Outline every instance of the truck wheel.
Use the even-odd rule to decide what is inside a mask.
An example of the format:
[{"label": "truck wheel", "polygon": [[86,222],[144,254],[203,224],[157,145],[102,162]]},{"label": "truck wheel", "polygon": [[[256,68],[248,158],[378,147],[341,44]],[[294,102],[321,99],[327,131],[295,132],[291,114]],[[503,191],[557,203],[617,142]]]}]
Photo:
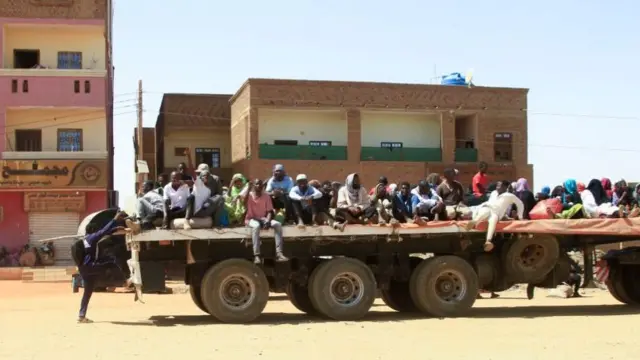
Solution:
[{"label": "truck wheel", "polygon": [[208,313],[208,312],[205,307],[202,300],[201,287],[193,285],[190,285],[190,289],[189,290],[192,300],[197,307],[201,310],[206,313]]},{"label": "truck wheel", "polygon": [[374,275],[369,267],[361,261],[350,258],[334,258],[320,265],[313,271],[309,281],[309,296],[314,307],[321,314],[335,320],[357,320],[365,316],[373,304],[376,294],[376,281]]},{"label": "truck wheel", "polygon": [[492,254],[480,254],[474,259],[473,264],[474,270],[476,271],[478,278],[478,283],[481,288],[491,285],[494,281],[495,275],[495,271],[497,267],[498,262],[496,257]]},{"label": "truck wheel", "polygon": [[622,280],[622,286],[621,286],[624,291],[622,293],[618,288],[618,294],[622,296],[626,296],[626,299],[630,301],[625,303],[636,306],[640,305],[640,284],[637,279],[638,279],[638,266],[630,266],[628,265],[621,268],[623,269],[621,276]]},{"label": "truck wheel", "polygon": [[531,283],[539,281],[545,277],[555,266],[560,256],[560,251],[557,239],[553,236],[536,234],[532,237],[521,237],[516,240],[507,249],[503,260],[506,274],[510,279],[516,283]]},{"label": "truck wheel", "polygon": [[479,290],[477,274],[471,265],[463,259],[456,256],[439,256],[423,262],[415,269],[410,280],[410,292],[414,303],[421,312],[438,317],[453,317],[463,315],[474,305]]},{"label": "truck wheel", "polygon": [[248,323],[258,318],[266,306],[269,296],[269,283],[262,269],[245,259],[229,259],[218,263],[207,270],[202,280],[202,300],[205,307],[212,316],[225,323]]},{"label": "truck wheel", "polygon": [[[409,281],[399,281],[392,279],[389,283],[389,288],[385,290],[381,290],[381,298],[388,307],[398,312],[411,313],[419,311],[413,302],[410,294]],[[412,272],[424,259],[417,257],[410,257],[410,267]],[[423,261],[430,261],[427,259]]]},{"label": "truck wheel", "polygon": [[317,315],[317,312],[312,303],[309,297],[309,292],[308,288],[293,282],[289,282],[287,286],[285,291],[289,300],[294,307],[300,311],[309,315]]},{"label": "truck wheel", "polygon": [[626,290],[623,283],[624,268],[620,266],[616,266],[611,268],[609,277],[606,281],[606,285],[611,295],[617,300],[622,303],[631,305],[633,303]]}]

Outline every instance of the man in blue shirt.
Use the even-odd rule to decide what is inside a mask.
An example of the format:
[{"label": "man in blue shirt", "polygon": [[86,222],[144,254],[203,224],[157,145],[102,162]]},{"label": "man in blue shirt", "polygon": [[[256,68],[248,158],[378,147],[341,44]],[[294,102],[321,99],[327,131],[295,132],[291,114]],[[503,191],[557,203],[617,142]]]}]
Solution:
[{"label": "man in blue shirt", "polygon": [[392,207],[392,213],[394,218],[401,223],[411,223],[413,222],[420,223],[424,222],[417,214],[415,210],[420,202],[420,198],[414,194],[411,193],[411,185],[406,181],[400,184],[400,188],[396,195],[392,197],[393,202]]},{"label": "man in blue shirt", "polygon": [[273,175],[267,182],[265,192],[271,196],[273,202],[273,206],[276,212],[281,209],[285,209],[287,220],[295,220],[294,211],[289,197],[289,193],[294,185],[292,178],[286,174],[285,167],[281,164],[276,164],[273,169]]},{"label": "man in blue shirt", "polygon": [[118,212],[114,218],[101,229],[91,224],[87,226],[86,230],[87,234],[83,242],[84,243],[85,253],[82,263],[78,268],[79,272],[84,284],[84,290],[81,302],[78,321],[80,323],[88,323],[93,322],[86,317],[87,311],[90,299],[94,291],[96,278],[103,272],[106,266],[115,264],[115,259],[98,259],[98,244],[103,237],[110,235],[125,234],[125,228],[117,225],[128,216],[123,212]]},{"label": "man in blue shirt", "polygon": [[296,185],[290,190],[289,195],[297,220],[297,224],[299,228],[303,228],[307,225],[323,225],[318,222],[318,200],[322,198],[323,194],[319,190],[314,187],[309,185],[307,177],[305,174],[299,174],[296,178]]}]

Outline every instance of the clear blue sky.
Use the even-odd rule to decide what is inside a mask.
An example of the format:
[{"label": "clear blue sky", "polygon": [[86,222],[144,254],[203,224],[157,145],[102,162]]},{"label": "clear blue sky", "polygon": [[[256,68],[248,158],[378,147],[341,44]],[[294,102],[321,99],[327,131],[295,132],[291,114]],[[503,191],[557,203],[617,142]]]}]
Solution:
[{"label": "clear blue sky", "polygon": [[[318,1],[203,1],[184,3],[146,0],[116,2],[114,46],[117,102],[134,98],[138,79],[144,81],[145,126],[154,126],[163,92],[232,93],[249,77],[260,77],[429,83],[434,74],[434,64],[440,74],[474,69],[474,81],[477,85],[529,88],[529,162],[535,165],[535,188],[559,183],[570,176],[584,182],[605,176],[615,179],[640,180],[637,159],[640,152],[640,126],[638,75],[640,60],[640,2],[628,0],[611,1],[581,0],[521,2],[505,1],[382,1],[378,0]],[[122,197],[133,194],[133,159],[132,134],[136,122],[135,113],[115,117],[116,151],[115,185]],[[116,113],[131,110],[116,104]]]}]

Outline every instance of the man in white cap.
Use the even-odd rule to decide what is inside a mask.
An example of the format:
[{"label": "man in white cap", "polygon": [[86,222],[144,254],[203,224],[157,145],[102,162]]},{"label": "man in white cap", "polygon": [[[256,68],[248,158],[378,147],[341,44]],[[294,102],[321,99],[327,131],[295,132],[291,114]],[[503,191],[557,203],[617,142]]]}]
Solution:
[{"label": "man in white cap", "polygon": [[322,198],[323,194],[319,190],[312,186],[309,186],[307,176],[304,174],[299,174],[296,178],[296,186],[292,187],[289,193],[289,197],[296,216],[297,224],[298,227],[303,228],[307,225],[319,225],[317,217],[318,210],[316,202],[318,199]]},{"label": "man in white cap", "polygon": [[224,205],[224,198],[222,195],[222,188],[219,177],[209,172],[209,167],[206,163],[201,163],[196,170],[196,179],[194,183],[193,193],[187,198],[187,206],[184,227],[188,230],[191,226],[189,220],[195,217],[201,218],[208,217],[212,217],[214,226],[220,226],[220,220],[223,213]]}]

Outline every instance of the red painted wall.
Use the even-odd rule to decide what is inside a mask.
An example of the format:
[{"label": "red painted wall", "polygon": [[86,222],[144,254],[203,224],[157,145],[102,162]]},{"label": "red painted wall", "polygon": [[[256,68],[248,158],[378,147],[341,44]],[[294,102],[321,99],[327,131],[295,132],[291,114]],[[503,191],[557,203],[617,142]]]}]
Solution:
[{"label": "red painted wall", "polygon": [[[4,215],[2,221],[0,221],[0,246],[4,246],[11,251],[16,250],[27,244],[29,236],[28,221],[28,213],[24,211],[24,192],[0,192],[0,206],[2,206]],[[86,193],[86,211],[80,215],[80,222],[86,216],[94,212],[104,209],[106,206],[106,191],[92,191]]]}]

